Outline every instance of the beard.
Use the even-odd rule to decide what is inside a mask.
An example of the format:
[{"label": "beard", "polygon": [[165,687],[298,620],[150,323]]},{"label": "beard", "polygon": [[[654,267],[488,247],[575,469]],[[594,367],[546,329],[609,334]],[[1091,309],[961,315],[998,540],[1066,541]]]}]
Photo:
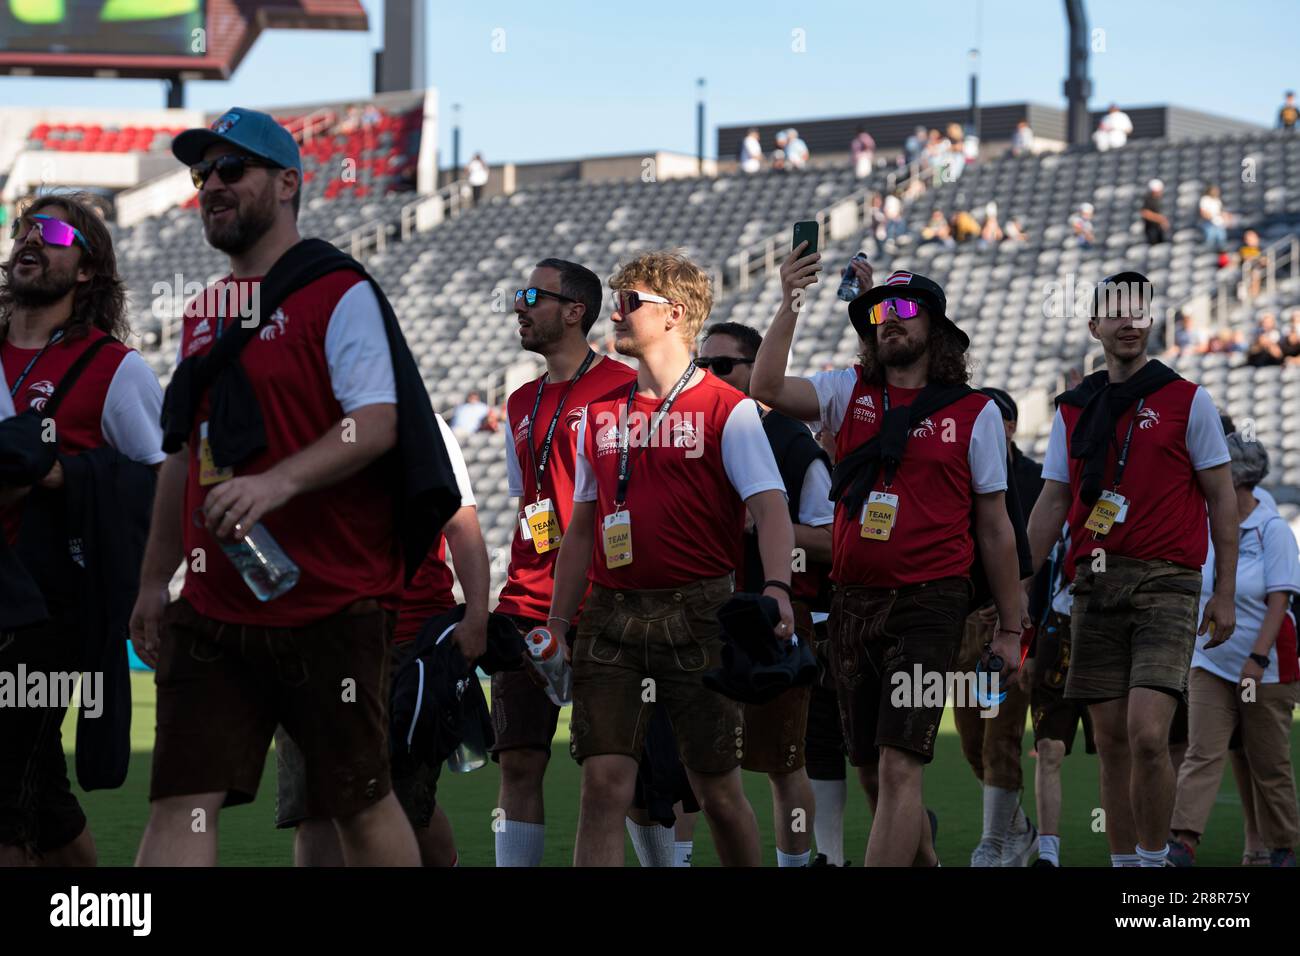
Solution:
[{"label": "beard", "polygon": [[563,339],[564,331],[562,323],[558,320],[551,322],[541,322],[534,320],[529,331],[529,337],[523,345],[524,350],[541,354],[547,354],[551,346]]},{"label": "beard", "polygon": [[248,251],[273,226],[276,210],[272,188],[268,187],[256,201],[241,202],[235,207],[233,220],[219,224],[205,218],[203,223],[206,239],[211,246],[230,255],[238,255]]},{"label": "beard", "polygon": [[62,299],[77,286],[76,268],[60,272],[53,270],[45,257],[37,253],[41,261],[42,268],[39,274],[30,278],[20,278],[14,275],[14,263],[12,259],[8,269],[8,287],[15,305],[24,308],[38,308],[50,305]]},{"label": "beard", "polygon": [[616,335],[614,341],[614,348],[617,353],[633,358],[640,359],[641,355],[641,350],[637,345],[631,336],[621,338]]},{"label": "beard", "polygon": [[899,337],[892,337],[877,344],[878,360],[882,367],[903,367],[910,366],[923,356],[927,349],[927,343],[914,341],[909,338]]}]

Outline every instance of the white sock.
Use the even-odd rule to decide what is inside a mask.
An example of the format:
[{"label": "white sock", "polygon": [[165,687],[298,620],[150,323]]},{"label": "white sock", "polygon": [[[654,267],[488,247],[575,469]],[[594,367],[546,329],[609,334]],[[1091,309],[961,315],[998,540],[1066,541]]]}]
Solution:
[{"label": "white sock", "polygon": [[1135,854],[1119,854],[1111,853],[1111,864],[1113,868],[1136,867],[1140,866],[1140,858]]},{"label": "white sock", "polygon": [[814,834],[817,851],[826,856],[828,865],[843,866],[845,862],[843,843],[843,819],[847,788],[845,780],[824,780],[810,779],[815,801]]},{"label": "white sock", "polygon": [[654,823],[644,826],[636,823],[630,818],[624,818],[638,861],[643,868],[672,867],[674,850],[673,829]]},{"label": "white sock", "polygon": [[1168,844],[1165,844],[1160,850],[1154,851],[1150,851],[1143,848],[1139,845],[1135,848],[1136,855],[1140,862],[1140,866],[1145,868],[1150,867],[1164,867],[1168,856]]},{"label": "white sock", "polygon": [[999,848],[1003,846],[1014,818],[1019,807],[1019,792],[991,786],[986,784],[983,788],[983,830],[981,842]]},{"label": "white sock", "polygon": [[675,841],[673,845],[673,867],[690,867],[693,853],[693,840],[691,841]]},{"label": "white sock", "polygon": [[786,854],[778,848],[776,851],[778,866],[779,868],[794,867],[806,867],[809,860],[811,851],[805,851],[800,854]]},{"label": "white sock", "polygon": [[1039,858],[1047,861],[1059,867],[1060,839],[1059,835],[1053,835],[1039,834]]},{"label": "white sock", "polygon": [[535,867],[541,864],[544,848],[545,825],[512,820],[501,820],[501,829],[495,833],[495,857],[497,867]]}]

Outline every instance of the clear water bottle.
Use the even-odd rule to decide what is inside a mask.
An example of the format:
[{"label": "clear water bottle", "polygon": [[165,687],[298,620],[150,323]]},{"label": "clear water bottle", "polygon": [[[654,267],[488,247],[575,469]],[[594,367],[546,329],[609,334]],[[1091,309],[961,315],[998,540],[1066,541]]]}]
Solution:
[{"label": "clear water bottle", "polygon": [[221,547],[254,595],[261,601],[266,602],[281,596],[295,586],[300,576],[300,569],[278,544],[263,525],[259,521],[239,541],[221,540]]},{"label": "clear water bottle", "polygon": [[525,643],[533,665],[546,683],[546,693],[554,704],[561,707],[572,704],[572,670],[565,660],[559,639],[547,627],[536,627],[525,636]]},{"label": "clear water bottle", "polygon": [[[480,769],[488,763],[487,745],[483,735],[483,727],[475,714],[467,714],[461,742],[445,761],[447,768],[454,773],[468,773]],[[466,680],[478,680],[472,672]]]},{"label": "clear water bottle", "polygon": [[[842,269],[842,280],[837,291],[838,298],[845,301],[852,301],[858,297],[862,291],[858,277],[850,265]],[[868,257],[864,252],[858,252],[851,259],[866,261]]]}]

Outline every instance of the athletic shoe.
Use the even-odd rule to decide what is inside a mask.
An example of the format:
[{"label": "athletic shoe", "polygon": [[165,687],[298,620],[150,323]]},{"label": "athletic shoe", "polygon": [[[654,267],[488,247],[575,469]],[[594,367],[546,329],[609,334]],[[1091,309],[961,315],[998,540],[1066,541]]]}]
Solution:
[{"label": "athletic shoe", "polygon": [[982,840],[972,852],[970,867],[996,867],[1000,865],[1002,851],[1000,847]]},{"label": "athletic shoe", "polygon": [[1256,850],[1244,852],[1241,864],[1243,866],[1257,866],[1266,867],[1271,865],[1271,851],[1267,850]]},{"label": "athletic shoe", "polygon": [[1270,858],[1270,866],[1276,868],[1293,868],[1297,866],[1295,851],[1291,848],[1279,848],[1271,851]]},{"label": "athletic shoe", "polygon": [[1195,848],[1186,842],[1177,839],[1168,841],[1168,861],[1170,865],[1177,867],[1190,867],[1195,865]]},{"label": "athletic shoe", "polygon": [[[806,867],[833,867],[837,865],[829,863],[826,854],[822,853],[818,853],[815,858],[808,863]],[[847,867],[851,864],[847,859],[841,866]]]},{"label": "athletic shoe", "polygon": [[1034,863],[1029,866],[1032,868],[1058,868],[1058,866],[1050,861],[1040,857],[1041,858],[1036,859]]},{"label": "athletic shoe", "polygon": [[1018,809],[1018,818],[1012,825],[1011,831],[1004,843],[1001,858],[998,865],[1002,867],[1024,867],[1028,865],[1029,858],[1037,849],[1037,830],[1022,809]]}]

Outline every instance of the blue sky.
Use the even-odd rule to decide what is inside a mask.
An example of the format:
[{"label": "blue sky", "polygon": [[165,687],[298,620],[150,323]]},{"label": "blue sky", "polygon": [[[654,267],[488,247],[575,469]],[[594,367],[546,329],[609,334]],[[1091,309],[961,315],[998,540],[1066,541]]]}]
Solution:
[{"label": "blue sky", "polygon": [[[977,36],[977,0],[930,0],[926,2],[737,2],[548,0],[469,4],[430,0],[428,81],[439,89],[444,115],[439,139],[445,163],[450,154],[450,103],[462,103],[462,157],[479,148],[492,163],[665,148],[694,152],[695,79],[707,77],[707,149],[711,152],[716,125],[890,111],[965,103],[969,48],[981,47],[981,101],[988,103],[1027,100],[1063,106],[1066,30],[1061,0],[983,0]],[[1255,0],[1233,4],[1195,0],[1086,0],[1091,27],[1104,30],[1105,50],[1092,56],[1093,106],[1171,103],[1271,125],[1284,89],[1300,86],[1295,37],[1300,11],[1294,0]],[[380,45],[382,0],[363,0],[372,20],[371,34],[270,32],[261,36],[232,81],[189,83],[187,105],[214,110],[237,104],[253,107],[365,96],[371,89],[371,51]],[[164,100],[161,82],[15,78],[0,78],[0,105],[160,106]],[[504,30],[505,51],[492,52],[494,30]],[[801,30],[806,51],[794,52],[795,30]]]}]

